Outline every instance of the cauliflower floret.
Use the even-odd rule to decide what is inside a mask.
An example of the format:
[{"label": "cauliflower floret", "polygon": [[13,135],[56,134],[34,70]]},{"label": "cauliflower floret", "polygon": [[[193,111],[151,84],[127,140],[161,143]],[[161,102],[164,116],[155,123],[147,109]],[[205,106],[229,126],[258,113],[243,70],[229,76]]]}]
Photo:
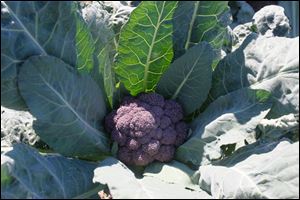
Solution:
[{"label": "cauliflower floret", "polygon": [[143,166],[147,165],[152,162],[153,162],[154,158],[140,149],[138,150],[133,152],[132,154],[132,158],[135,165]]},{"label": "cauliflower floret", "polygon": [[127,148],[131,150],[136,150],[140,147],[140,143],[135,139],[129,139],[127,142]]},{"label": "cauliflower floret", "polygon": [[143,146],[142,148],[144,152],[148,153],[149,155],[153,156],[158,153],[160,146],[160,142],[157,140],[151,140],[150,142],[144,145]]},{"label": "cauliflower floret", "polygon": [[147,94],[142,94],[137,98],[140,100],[150,105],[154,106],[158,106],[163,107],[164,105],[164,98],[160,95],[156,93],[151,93]]},{"label": "cauliflower floret", "polygon": [[138,143],[144,144],[148,143],[151,139],[152,138],[151,133],[150,134],[146,134],[146,135],[142,137],[139,137],[136,139],[140,142]]},{"label": "cauliflower floret", "polygon": [[161,119],[161,124],[160,128],[164,129],[168,127],[172,124],[172,122],[170,118],[166,116],[163,116]]},{"label": "cauliflower floret", "polygon": [[127,139],[126,135],[123,134],[116,129],[114,129],[111,134],[112,135],[112,139],[117,142],[120,146],[122,146],[126,144]]},{"label": "cauliflower floret", "polygon": [[175,123],[182,119],[183,117],[183,112],[182,108],[178,103],[173,100],[167,100],[165,103],[164,110],[164,114],[168,116],[172,121],[174,123]]},{"label": "cauliflower floret", "polygon": [[163,152],[158,154],[157,154],[154,156],[156,160],[160,161],[161,162],[166,162],[171,161],[174,155],[175,151],[175,147],[171,145],[162,145],[160,148],[160,152]]},{"label": "cauliflower floret", "polygon": [[127,97],[124,97],[121,105],[124,106],[131,104],[129,103],[134,103],[135,102],[135,98],[130,96],[125,96]]},{"label": "cauliflower floret", "polygon": [[155,116],[160,117],[162,116],[164,112],[162,108],[158,106],[152,106],[151,110],[151,114],[152,112]]},{"label": "cauliflower floret", "polygon": [[112,139],[117,142],[119,147],[118,152],[118,158],[127,165],[137,165],[144,166],[156,160],[163,162],[171,161],[175,152],[175,148],[184,142],[187,136],[187,127],[186,123],[182,121],[183,115],[183,111],[180,105],[173,100],[165,100],[161,95],[155,93],[141,94],[138,98],[126,97],[119,108],[108,115],[105,120],[106,129],[112,134]]},{"label": "cauliflower floret", "polygon": [[162,144],[170,145],[175,143],[176,139],[176,135],[177,135],[176,131],[171,127],[168,127],[165,131],[164,129],[164,133],[162,138],[161,141]]},{"label": "cauliflower floret", "polygon": [[124,134],[125,134],[129,133],[130,129],[130,123],[127,122],[129,121],[133,118],[132,117],[131,115],[123,115],[122,117],[118,118],[119,119],[115,122],[116,124],[116,129]]},{"label": "cauliflower floret", "polygon": [[149,135],[153,138],[156,139],[160,140],[162,138],[163,134],[163,132],[161,128],[157,128],[157,129],[152,130]]},{"label": "cauliflower floret", "polygon": [[188,129],[187,124],[183,122],[179,122],[178,124],[177,122],[175,129],[177,134],[175,144],[177,146],[181,145],[187,138],[188,133]]},{"label": "cauliflower floret", "polygon": [[133,116],[130,123],[130,128],[131,132],[135,132],[139,131],[144,133],[144,135],[154,129],[157,128],[157,124],[153,115],[148,111],[142,111],[137,113]]},{"label": "cauliflower floret", "polygon": [[122,148],[119,148],[118,153],[118,158],[125,163],[131,165],[129,164],[133,164],[132,159],[132,150],[131,152],[128,148],[124,147],[120,147]]}]

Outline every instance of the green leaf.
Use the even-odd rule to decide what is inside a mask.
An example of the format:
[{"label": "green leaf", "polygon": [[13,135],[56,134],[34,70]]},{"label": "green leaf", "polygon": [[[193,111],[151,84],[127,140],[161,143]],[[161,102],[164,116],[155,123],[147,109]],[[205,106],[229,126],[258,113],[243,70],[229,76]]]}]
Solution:
[{"label": "green leaf", "polygon": [[95,69],[92,75],[97,82],[103,89],[105,91],[108,103],[112,109],[116,103],[116,94],[117,92],[115,86],[115,75],[112,66],[113,61],[115,53],[115,48],[116,48],[114,43],[115,35],[111,27],[109,27],[109,23],[108,19],[109,13],[102,7],[101,3],[97,2],[92,2],[84,7],[82,10],[82,15],[88,28],[91,33],[94,47],[95,45],[94,53],[97,60],[94,64]]},{"label": "green leaf", "polygon": [[[113,41],[114,36],[112,32],[110,40],[105,42],[104,44],[105,41],[99,41],[95,44],[98,45],[99,50],[95,52],[97,56],[99,64],[98,64],[97,68],[97,72],[101,74],[103,76],[103,80],[104,88],[108,102],[110,106],[110,108],[113,108],[116,103],[116,95],[117,89],[115,86],[116,82],[115,78],[115,74],[112,67],[113,59],[112,51],[114,51],[115,47],[112,41]],[[101,35],[100,32],[99,35]]]},{"label": "green leaf", "polygon": [[201,188],[212,194],[213,198],[236,199],[261,199],[295,199],[299,198],[299,142],[292,144],[286,141],[281,141],[281,142],[262,144],[261,145],[251,146],[251,148],[246,148],[222,164],[224,166],[200,166],[199,170],[200,176],[199,184]]},{"label": "green leaf", "polygon": [[112,68],[112,59],[110,56],[110,55],[112,48],[111,43],[108,43],[102,48],[97,57],[99,61],[99,71],[103,76],[104,87],[107,99],[111,108],[114,108],[115,103],[116,105],[115,98],[117,90],[115,86],[116,81],[114,72]]},{"label": "green leaf", "polygon": [[26,109],[26,106],[21,96],[20,96],[17,84],[17,77],[20,65],[29,57],[33,55],[51,55],[60,58],[67,63],[75,67],[76,59],[75,36],[76,32],[75,11],[72,2],[49,2],[11,1],[1,1],[1,105],[15,109]]},{"label": "green leaf", "polygon": [[[134,174],[122,163],[114,158],[111,157],[101,162],[99,166],[94,171],[94,175],[93,182],[98,182],[102,184],[107,184],[111,194],[113,198],[120,199],[130,198],[131,199],[151,199],[166,198],[170,199],[177,198],[175,199],[182,198],[198,199],[205,198],[211,198],[208,194],[198,188],[198,190],[187,189],[182,185],[173,183],[173,184],[163,181],[159,178],[152,176],[148,173],[148,175],[141,179],[137,179]],[[181,172],[176,175],[182,175],[182,172]]]},{"label": "green leaf", "polygon": [[1,105],[5,106],[5,107],[17,110],[27,110],[27,107],[22,97],[20,96],[19,91],[17,85],[17,77],[10,79],[5,80],[1,78]]},{"label": "green leaf", "polygon": [[178,58],[185,53],[187,49],[203,41],[208,42],[212,46],[215,51],[220,51],[224,40],[226,36],[226,29],[227,25],[231,22],[230,17],[231,17],[227,1],[179,1],[177,9],[175,11],[173,19],[174,31],[173,39],[174,45],[174,60]]},{"label": "green leaf", "polygon": [[236,143],[240,147],[245,145],[244,141],[250,142],[255,139],[255,129],[259,122],[267,115],[272,105],[271,95],[267,91],[259,90],[253,90],[245,88],[231,93],[227,95],[220,97],[215,101],[197,118],[193,121],[194,131],[189,140],[178,148],[176,154],[176,158],[180,161],[187,163],[192,163],[193,165],[208,164],[217,159],[221,159],[223,155],[222,149],[222,145],[226,145]]},{"label": "green leaf", "polygon": [[35,56],[28,59],[21,68],[19,78],[19,85],[20,91],[26,102],[31,112],[37,119],[34,123],[34,128],[36,132],[48,145],[61,154],[69,156],[78,156],[91,158],[102,156],[101,152],[109,152],[109,141],[106,135],[100,130],[102,121],[106,113],[106,109],[103,96],[101,95],[101,91],[89,75],[81,75],[77,74],[75,69],[66,64],[58,58],[47,56]]},{"label": "green leaf", "polygon": [[173,57],[172,40],[173,27],[171,22],[173,15],[173,13],[177,5],[176,1],[166,2],[168,1],[144,1],[132,12],[129,20],[120,33],[119,45],[117,51],[115,70],[121,81],[130,92],[134,96],[142,92],[154,91],[157,83],[162,74],[168,67]]},{"label": "green leaf", "polygon": [[77,27],[76,34],[76,38],[77,58],[77,62],[76,66],[79,72],[84,73],[88,73],[92,72],[94,65],[93,55],[95,50],[94,42],[91,34],[87,26],[83,20],[78,14],[76,17],[76,29]]},{"label": "green leaf", "polygon": [[101,190],[104,186],[100,186],[92,183],[93,171],[97,165],[90,162],[67,158],[59,155],[52,155],[42,156],[34,149],[24,144],[15,144],[12,150],[1,155],[1,172],[4,168],[8,172],[4,175],[7,179],[3,180],[1,175],[1,198],[10,199],[28,199],[26,198],[35,199],[53,199],[63,198],[61,199],[75,198],[80,195],[85,194],[85,198],[97,198],[97,192]]},{"label": "green leaf", "polygon": [[220,61],[213,74],[213,78],[212,87],[209,95],[210,97],[210,102],[221,96],[241,88],[263,89],[271,92],[275,99],[277,100],[267,118],[277,118],[283,115],[294,113],[299,113],[299,38],[269,37],[256,37],[252,34],[247,37],[241,47],[232,53],[227,55],[224,59]]},{"label": "green leaf", "polygon": [[176,99],[183,107],[185,114],[189,114],[198,109],[207,97],[211,85],[212,71],[211,65],[213,57],[213,53],[212,49],[209,44],[205,42],[202,42],[197,45],[187,50],[187,51],[184,55],[177,59],[171,64],[169,68],[163,75],[159,83],[158,82],[157,92],[163,95],[168,98]]}]

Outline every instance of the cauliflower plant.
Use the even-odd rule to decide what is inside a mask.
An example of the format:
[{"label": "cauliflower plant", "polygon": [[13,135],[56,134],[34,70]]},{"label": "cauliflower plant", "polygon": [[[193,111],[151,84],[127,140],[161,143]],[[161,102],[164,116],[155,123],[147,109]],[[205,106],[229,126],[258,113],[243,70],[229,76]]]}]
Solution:
[{"label": "cauliflower plant", "polygon": [[140,94],[137,98],[131,97],[126,97],[118,109],[113,111],[106,117],[105,122],[106,129],[111,133],[112,139],[118,143],[118,158],[123,162],[130,165],[137,165],[144,166],[156,160],[163,162],[171,161],[174,155],[176,148],[184,142],[187,136],[188,127],[186,123],[182,121],[183,117],[183,111],[181,106],[173,100],[165,100],[161,95],[154,93]]},{"label": "cauliflower plant", "polygon": [[290,29],[289,20],[285,15],[284,10],[282,7],[274,5],[269,5],[271,6],[266,6],[259,10],[253,17],[254,23],[256,26],[260,34],[265,35],[269,37],[277,36],[281,36],[283,37],[287,35]]}]

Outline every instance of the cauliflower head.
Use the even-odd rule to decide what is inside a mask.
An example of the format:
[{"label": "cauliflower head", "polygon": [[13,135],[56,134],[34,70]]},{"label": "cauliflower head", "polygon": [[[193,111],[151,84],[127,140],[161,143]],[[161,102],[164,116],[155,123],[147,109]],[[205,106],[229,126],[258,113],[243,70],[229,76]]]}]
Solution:
[{"label": "cauliflower head", "polygon": [[118,143],[118,158],[126,164],[144,166],[156,160],[163,162],[171,161],[174,155],[176,147],[182,144],[186,140],[188,129],[187,125],[183,120],[183,111],[181,106],[173,100],[166,100],[160,95],[156,93],[140,94],[137,98],[131,97],[125,97],[122,103],[118,109],[111,112],[105,119],[105,126],[108,132],[110,132],[113,140]]}]

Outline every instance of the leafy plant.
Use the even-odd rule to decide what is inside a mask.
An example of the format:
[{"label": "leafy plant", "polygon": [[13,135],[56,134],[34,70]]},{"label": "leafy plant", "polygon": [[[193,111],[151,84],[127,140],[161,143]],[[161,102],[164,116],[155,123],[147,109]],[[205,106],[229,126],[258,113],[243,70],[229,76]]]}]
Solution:
[{"label": "leafy plant", "polygon": [[[86,2],[84,7],[79,2],[9,2],[1,1],[1,105],[11,109],[28,111],[35,117],[31,125],[43,144],[47,144],[48,149],[36,148],[33,143],[18,143],[21,139],[5,142],[5,148],[1,146],[1,198],[97,198],[101,197],[124,198],[299,198],[299,102],[299,39],[263,33],[261,27],[271,7],[266,7],[256,14],[261,20],[251,22],[246,36],[241,34],[232,38],[241,36],[238,47],[232,48],[232,43],[227,42],[230,17],[228,2],[200,1],[189,2],[157,1],[142,2],[135,8],[128,8],[125,13],[99,2]],[[227,55],[220,57],[222,48],[226,48]],[[278,29],[276,24],[270,27],[271,32]],[[116,23],[116,18],[125,19],[120,23]],[[285,28],[288,22],[285,17]]]}]

